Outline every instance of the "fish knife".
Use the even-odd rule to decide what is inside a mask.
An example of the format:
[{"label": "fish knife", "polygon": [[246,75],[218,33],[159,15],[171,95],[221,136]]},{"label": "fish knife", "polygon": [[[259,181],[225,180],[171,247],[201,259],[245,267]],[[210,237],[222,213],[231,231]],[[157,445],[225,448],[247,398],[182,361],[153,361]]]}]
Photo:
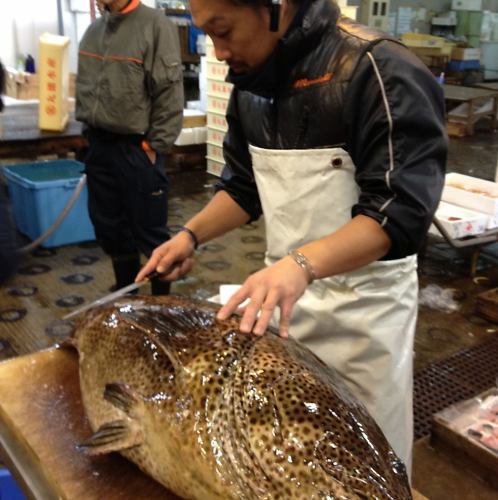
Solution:
[{"label": "fish knife", "polygon": [[92,302],[84,305],[78,308],[62,317],[62,321],[70,319],[88,310],[112,301],[126,294],[138,289],[152,280],[152,279],[169,274],[173,269],[179,265],[178,263],[174,263],[165,273],[160,273],[155,271],[145,276],[142,280],[123,287]]}]

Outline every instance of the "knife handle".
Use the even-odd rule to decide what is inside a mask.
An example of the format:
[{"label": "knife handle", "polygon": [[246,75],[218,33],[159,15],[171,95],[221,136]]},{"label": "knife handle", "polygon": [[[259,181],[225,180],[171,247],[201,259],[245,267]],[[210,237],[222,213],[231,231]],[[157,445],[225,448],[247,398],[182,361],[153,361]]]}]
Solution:
[{"label": "knife handle", "polygon": [[156,271],[154,271],[145,276],[144,280],[146,281],[150,281],[157,278],[161,277],[163,274]]},{"label": "knife handle", "polygon": [[148,281],[165,276],[171,272],[176,268],[180,267],[180,262],[174,262],[165,272],[161,273],[157,272],[159,271],[154,271],[148,274],[144,279],[144,280]]}]

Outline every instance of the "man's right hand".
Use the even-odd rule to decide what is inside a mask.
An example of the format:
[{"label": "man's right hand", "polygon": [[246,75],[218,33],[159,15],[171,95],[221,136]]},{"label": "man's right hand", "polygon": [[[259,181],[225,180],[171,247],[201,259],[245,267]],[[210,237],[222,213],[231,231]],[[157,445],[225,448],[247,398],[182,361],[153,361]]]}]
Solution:
[{"label": "man's right hand", "polygon": [[161,278],[166,281],[175,281],[190,272],[194,265],[194,248],[191,236],[182,230],[172,238],[155,249],[148,261],[135,278],[135,282],[143,280],[149,274],[154,271],[163,273],[170,269],[172,270]]}]

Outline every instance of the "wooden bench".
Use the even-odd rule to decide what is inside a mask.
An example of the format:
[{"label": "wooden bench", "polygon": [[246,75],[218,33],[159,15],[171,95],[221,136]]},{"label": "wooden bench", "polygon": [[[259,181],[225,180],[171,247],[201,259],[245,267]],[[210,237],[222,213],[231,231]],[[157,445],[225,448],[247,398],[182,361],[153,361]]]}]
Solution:
[{"label": "wooden bench", "polygon": [[[464,123],[466,130],[469,135],[473,135],[475,123],[482,118],[489,118],[491,123],[491,129],[496,129],[498,124],[497,118],[498,104],[498,90],[462,86],[445,84],[443,87],[445,101],[452,103],[466,103],[468,106],[465,112],[457,114],[453,114],[449,113],[448,118],[449,122]],[[480,106],[490,99],[494,102],[490,109],[480,110]]]}]

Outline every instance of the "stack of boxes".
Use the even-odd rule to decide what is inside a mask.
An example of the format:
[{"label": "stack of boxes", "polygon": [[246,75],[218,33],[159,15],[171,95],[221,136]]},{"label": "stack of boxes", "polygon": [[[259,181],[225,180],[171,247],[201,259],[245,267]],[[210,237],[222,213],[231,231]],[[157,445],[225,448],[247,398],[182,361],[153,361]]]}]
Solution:
[{"label": "stack of boxes", "polygon": [[434,71],[444,72],[453,50],[454,44],[448,42],[442,37],[425,34],[411,33],[404,33],[401,37],[403,43],[407,46],[410,51],[414,53],[430,68]]},{"label": "stack of boxes", "polygon": [[[460,37],[465,37],[469,46],[465,48],[457,48],[453,50],[451,59],[448,65],[448,72],[460,72],[480,70],[480,66],[481,52],[479,48],[480,44],[481,28],[483,15],[482,10],[482,0],[452,0],[452,10],[456,11],[457,15],[457,22],[455,34]],[[464,74],[459,76],[465,77]]]},{"label": "stack of boxes", "polygon": [[453,72],[460,72],[474,70],[478,71],[480,67],[481,49],[468,47],[468,48],[455,47],[452,51],[450,63],[449,61],[448,66],[448,71]]},{"label": "stack of boxes", "polygon": [[209,37],[206,37],[206,72],[207,82],[206,86],[207,94],[207,169],[208,173],[219,176],[224,165],[223,152],[223,140],[228,127],[226,120],[226,112],[229,99],[232,89],[232,84],[225,82],[225,78],[228,72],[228,65],[217,60],[215,55],[213,43]]},{"label": "stack of boxes", "polygon": [[465,36],[470,47],[479,47],[480,44],[481,28],[483,16],[482,7],[482,0],[452,0],[452,10],[457,11],[457,24],[455,34],[458,36]]}]

